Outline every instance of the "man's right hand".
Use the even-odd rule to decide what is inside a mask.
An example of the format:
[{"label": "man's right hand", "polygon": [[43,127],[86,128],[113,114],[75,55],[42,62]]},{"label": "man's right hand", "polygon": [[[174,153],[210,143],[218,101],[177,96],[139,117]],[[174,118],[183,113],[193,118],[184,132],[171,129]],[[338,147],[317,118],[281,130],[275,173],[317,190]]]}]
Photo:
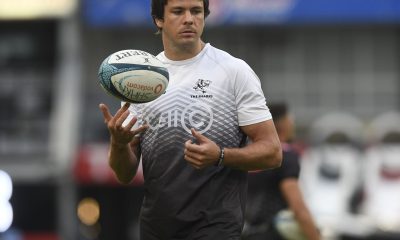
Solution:
[{"label": "man's right hand", "polygon": [[111,145],[125,146],[133,140],[136,135],[140,133],[145,131],[148,127],[147,125],[140,126],[139,128],[131,130],[137,121],[137,117],[133,117],[124,127],[123,124],[126,119],[129,115],[129,111],[128,111],[130,104],[126,102],[116,113],[113,117],[108,108],[105,104],[100,104],[99,107],[103,114],[105,124],[106,124],[111,136]]}]

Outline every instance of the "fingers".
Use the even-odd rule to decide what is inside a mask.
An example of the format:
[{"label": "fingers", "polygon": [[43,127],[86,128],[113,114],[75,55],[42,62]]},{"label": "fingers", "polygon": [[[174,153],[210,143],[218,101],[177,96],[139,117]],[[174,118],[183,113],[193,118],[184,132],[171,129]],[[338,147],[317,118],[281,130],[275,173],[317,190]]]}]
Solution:
[{"label": "fingers", "polygon": [[120,118],[119,116],[118,119],[116,114],[115,118],[117,118],[117,119],[115,123],[115,127],[118,129],[122,129],[122,125],[129,115],[129,111],[126,111],[121,114],[123,115],[120,115]]},{"label": "fingers", "polygon": [[[130,112],[126,110],[128,110],[130,105],[129,103],[125,103],[116,113],[115,116],[111,115],[110,111],[107,106],[103,103],[99,104],[99,106],[100,109],[103,114],[104,119],[104,123],[105,123],[108,125],[112,125],[117,124],[118,127],[122,126],[123,121],[128,117],[129,113]],[[121,116],[123,116],[123,119],[121,119]]]},{"label": "fingers", "polygon": [[[137,128],[133,129],[135,124],[137,123],[137,118],[132,116],[132,119],[127,120],[130,114],[129,108],[131,104],[125,103],[116,113],[114,116],[111,115],[109,109],[105,104],[100,104],[99,107],[103,114],[105,122],[111,136],[111,141],[119,145],[125,145],[129,143],[134,146],[138,144],[139,138],[139,134],[143,132],[148,129],[148,125],[145,124]],[[127,122],[127,124],[124,123]]]},{"label": "fingers", "polygon": [[204,167],[215,165],[215,162],[219,159],[220,150],[219,146],[214,142],[210,140],[196,131],[192,131],[193,135],[196,135],[197,139],[200,139],[198,144],[194,143],[190,140],[186,141],[185,144],[184,157],[187,162],[196,168],[206,168]]},{"label": "fingers", "polygon": [[197,169],[201,169],[205,167],[203,163],[195,158],[194,158],[189,155],[188,156],[186,153],[184,157],[187,162],[192,166]]},{"label": "fingers", "polygon": [[[113,119],[116,120],[120,119],[120,118],[123,114],[127,112],[129,113],[129,111],[126,111],[129,109],[130,105],[127,101],[116,113]],[[121,124],[122,126],[122,123]]]},{"label": "fingers", "polygon": [[193,156],[194,153],[193,152],[192,145],[197,145],[193,144],[191,140],[189,140],[185,142],[184,159],[190,163],[192,165],[197,166],[201,163],[200,162],[196,160]]},{"label": "fingers", "polygon": [[195,134],[196,136],[197,132],[194,128],[192,128],[190,129],[193,136],[196,137]]},{"label": "fingers", "polygon": [[197,169],[202,169],[210,165],[206,155],[204,153],[201,146],[192,143],[191,140],[189,140],[185,142],[184,159],[193,167]]},{"label": "fingers", "polygon": [[102,112],[105,122],[106,123],[107,123],[112,119],[112,115],[110,113],[108,108],[105,104],[101,103],[99,106],[99,107]]},{"label": "fingers", "polygon": [[139,134],[147,130],[148,129],[148,125],[143,125],[138,128],[134,130],[131,130],[131,132],[135,135]]},{"label": "fingers", "polygon": [[133,117],[128,123],[125,127],[125,129],[129,130],[133,129],[132,128],[136,123],[138,119],[136,118],[138,117]]},{"label": "fingers", "polygon": [[193,144],[191,140],[189,140],[185,142],[185,149],[189,151],[194,153],[198,153],[200,154],[202,153],[202,149],[204,149],[200,146],[202,145]]},{"label": "fingers", "polygon": [[189,159],[193,159],[193,160],[195,159],[201,161],[203,157],[201,156],[203,155],[187,150],[189,149],[185,149],[184,152],[185,159],[187,157]]},{"label": "fingers", "polygon": [[193,136],[197,139],[199,143],[202,143],[207,142],[208,138],[207,138],[200,133],[198,132],[193,128],[191,128],[191,132]]}]

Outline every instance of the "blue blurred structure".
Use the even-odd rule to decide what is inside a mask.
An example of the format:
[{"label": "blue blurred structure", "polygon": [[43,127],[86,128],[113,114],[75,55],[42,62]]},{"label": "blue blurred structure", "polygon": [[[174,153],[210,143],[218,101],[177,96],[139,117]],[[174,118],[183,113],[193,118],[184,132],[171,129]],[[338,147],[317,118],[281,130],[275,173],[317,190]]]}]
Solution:
[{"label": "blue blurred structure", "polygon": [[[286,24],[375,24],[400,23],[400,2],[396,0],[331,0],[327,1],[315,0],[215,0],[210,2],[212,10],[208,24],[215,26],[223,25]],[[92,26],[151,26],[152,22],[150,15],[150,1],[136,0],[83,0],[83,10],[85,21]]]}]

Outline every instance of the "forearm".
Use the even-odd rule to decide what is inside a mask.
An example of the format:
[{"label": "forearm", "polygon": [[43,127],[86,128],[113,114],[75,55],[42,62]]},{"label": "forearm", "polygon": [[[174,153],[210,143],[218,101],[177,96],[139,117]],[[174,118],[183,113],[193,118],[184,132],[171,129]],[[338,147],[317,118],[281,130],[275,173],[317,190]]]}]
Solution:
[{"label": "forearm", "polygon": [[241,148],[225,148],[224,152],[224,156],[223,165],[226,166],[246,171],[266,169],[275,168],[280,166],[282,157],[281,147],[279,142],[269,141],[258,141],[250,144],[245,147]]},{"label": "forearm", "polygon": [[185,142],[184,159],[197,169],[200,169],[217,164],[222,164],[225,166],[245,171],[258,170],[278,167],[281,165],[282,155],[281,145],[274,126],[272,120],[270,120],[259,123],[240,127],[244,133],[251,141],[250,145],[240,148],[224,148],[223,158],[221,158],[222,152],[217,144],[201,134],[194,129],[191,129],[191,134],[196,138],[196,143],[193,143],[191,139]]},{"label": "forearm", "polygon": [[305,209],[298,211],[294,211],[295,216],[300,226],[303,231],[304,235],[310,240],[318,240],[320,239],[320,235],[317,228],[316,228],[313,220],[311,216],[311,215],[307,209]]},{"label": "forearm", "polygon": [[303,231],[308,240],[320,240],[320,235],[316,226],[314,222],[311,214],[306,205],[304,201],[298,184],[298,180],[294,178],[288,178],[281,182],[280,188],[283,194],[298,223]]},{"label": "forearm", "polygon": [[116,144],[111,141],[110,145],[109,156],[109,164],[118,179],[121,183],[128,184],[132,180],[136,173],[139,161],[135,154],[132,150],[131,146],[128,144],[120,145],[122,144]]}]

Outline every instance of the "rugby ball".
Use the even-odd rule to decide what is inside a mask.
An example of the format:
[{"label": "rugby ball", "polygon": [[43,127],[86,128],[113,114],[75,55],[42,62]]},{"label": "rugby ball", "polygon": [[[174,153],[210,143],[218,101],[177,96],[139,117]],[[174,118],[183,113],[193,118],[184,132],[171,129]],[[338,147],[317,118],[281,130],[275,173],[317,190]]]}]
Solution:
[{"label": "rugby ball", "polygon": [[101,63],[98,74],[98,77],[100,84],[106,92],[116,97],[120,100],[132,103],[144,103],[152,101],[158,98],[165,92],[169,82],[169,75],[168,71],[161,61],[159,60],[153,55],[145,51],[128,49],[129,50],[122,50],[114,53],[109,56]]}]

